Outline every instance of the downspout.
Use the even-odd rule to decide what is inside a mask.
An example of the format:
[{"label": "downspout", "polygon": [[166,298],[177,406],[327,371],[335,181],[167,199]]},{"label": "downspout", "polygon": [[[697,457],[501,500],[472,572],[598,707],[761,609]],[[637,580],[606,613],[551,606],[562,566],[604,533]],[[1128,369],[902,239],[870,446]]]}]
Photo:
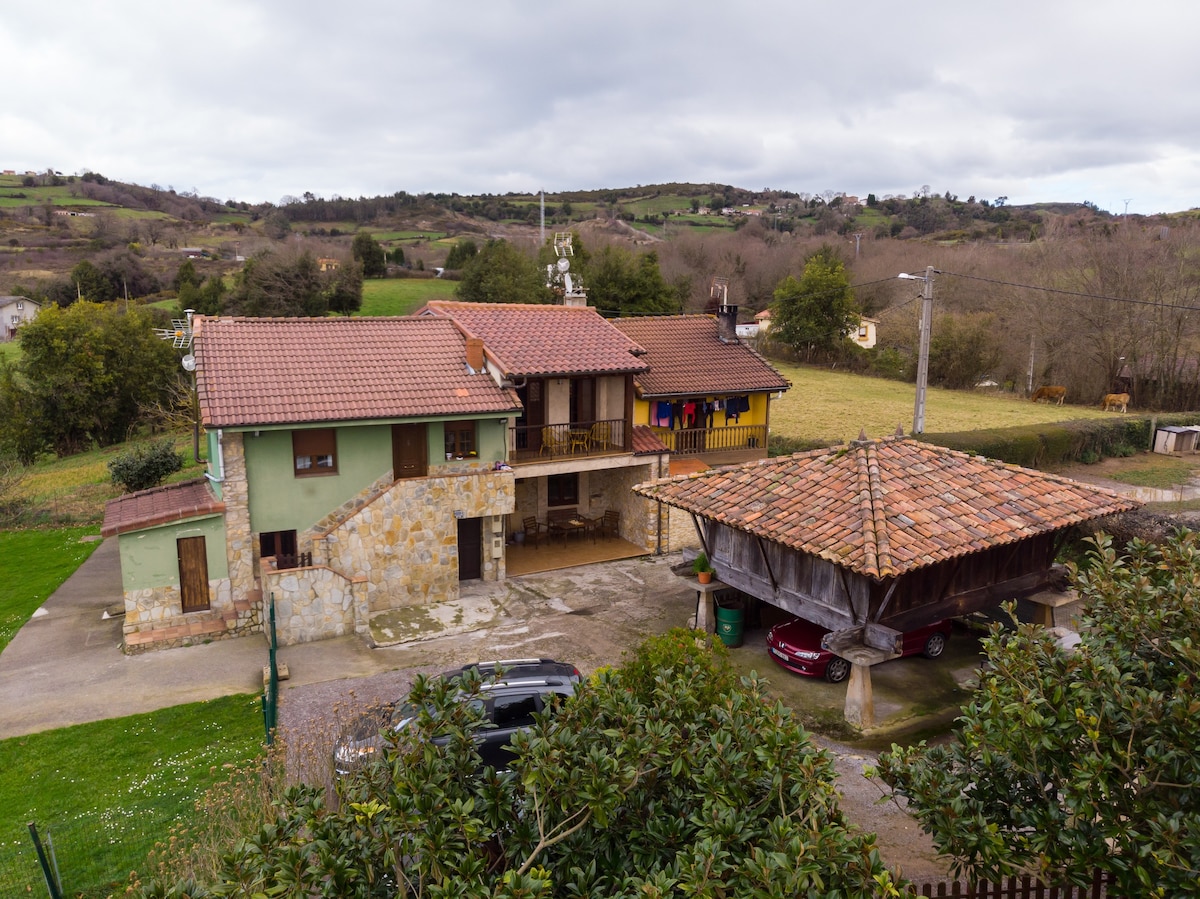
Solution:
[{"label": "downspout", "polygon": [[216,433],[217,435],[217,453],[218,475],[214,476],[211,472],[205,472],[205,477],[209,480],[215,483],[222,483],[225,479],[225,474],[223,454],[223,429],[218,429]]}]

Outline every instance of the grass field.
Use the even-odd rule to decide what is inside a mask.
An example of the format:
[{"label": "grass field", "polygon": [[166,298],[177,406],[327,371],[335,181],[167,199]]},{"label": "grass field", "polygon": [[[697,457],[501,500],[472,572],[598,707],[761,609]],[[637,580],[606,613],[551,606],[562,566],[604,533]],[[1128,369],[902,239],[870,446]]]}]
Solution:
[{"label": "grass field", "polygon": [[49,830],[66,895],[106,896],[114,878],[142,868],[156,841],[167,839],[169,828],[194,817],[196,801],[206,789],[226,776],[226,768],[259,756],[264,733],[258,696],[238,695],[201,703],[182,705],[152,713],[74,726],[0,741],[0,896],[45,895],[26,823],[35,822],[43,838]]},{"label": "grass field", "polygon": [[[120,495],[122,491],[111,483],[108,462],[139,444],[160,441],[161,436],[93,450],[65,458],[49,458],[26,469],[24,477],[14,493],[35,512],[31,514],[36,522],[50,524],[100,524],[105,501]],[[175,437],[175,447],[184,457],[184,468],[168,479],[169,483],[199,477],[203,472],[203,465],[194,461],[191,434],[182,434]]]},{"label": "grass field", "polygon": [[364,282],[362,307],[358,316],[393,316],[410,314],[431,299],[454,299],[454,292],[457,282],[430,278],[403,278],[399,279],[369,279]]},{"label": "grass field", "polygon": [[0,584],[5,585],[0,592],[0,653],[18,630],[45,600],[99,545],[99,541],[83,542],[82,537],[100,533],[97,527],[80,527],[64,529],[0,531]]},{"label": "grass field", "polygon": [[[792,388],[771,405],[771,433],[798,439],[843,443],[857,438],[862,431],[872,438],[894,434],[899,424],[907,435],[912,429],[916,385],[771,361],[774,366],[792,382]],[[1014,426],[1109,416],[1096,407],[1038,404],[1015,397],[931,388],[927,390],[924,431],[929,434]]]}]

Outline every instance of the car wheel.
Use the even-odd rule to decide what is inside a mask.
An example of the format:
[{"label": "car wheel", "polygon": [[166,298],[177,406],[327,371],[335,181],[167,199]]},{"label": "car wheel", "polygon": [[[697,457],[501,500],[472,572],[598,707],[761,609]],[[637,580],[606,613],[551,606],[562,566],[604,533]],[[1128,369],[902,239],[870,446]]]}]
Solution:
[{"label": "car wheel", "polygon": [[926,643],[923,651],[923,655],[931,659],[938,658],[944,651],[946,644],[946,639],[944,634],[935,632],[929,636]]},{"label": "car wheel", "polygon": [[828,681],[832,683],[838,683],[845,680],[849,675],[851,668],[851,663],[842,658],[838,657],[831,660],[826,667],[825,676]]}]

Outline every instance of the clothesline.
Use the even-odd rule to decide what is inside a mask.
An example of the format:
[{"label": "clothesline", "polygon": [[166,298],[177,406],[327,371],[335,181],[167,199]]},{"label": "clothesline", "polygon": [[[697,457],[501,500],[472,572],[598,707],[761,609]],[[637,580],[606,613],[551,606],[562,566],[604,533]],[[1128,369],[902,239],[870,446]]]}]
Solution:
[{"label": "clothesline", "polygon": [[653,404],[651,416],[653,425],[674,430],[677,426],[681,429],[704,427],[711,428],[716,413],[724,412],[726,425],[731,421],[740,423],[740,415],[750,411],[750,400],[748,395],[737,395],[711,400],[658,401]]}]

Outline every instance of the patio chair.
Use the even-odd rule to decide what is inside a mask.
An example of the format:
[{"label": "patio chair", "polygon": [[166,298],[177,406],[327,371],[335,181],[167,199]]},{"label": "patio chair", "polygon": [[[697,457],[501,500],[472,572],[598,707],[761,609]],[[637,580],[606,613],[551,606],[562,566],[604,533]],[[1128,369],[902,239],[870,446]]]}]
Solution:
[{"label": "patio chair", "polygon": [[593,423],[590,429],[589,442],[592,449],[607,450],[611,443],[611,423],[606,421]]},{"label": "patio chair", "polygon": [[598,530],[601,536],[620,536],[620,515],[619,511],[613,510],[606,510],[602,518],[598,520]]},{"label": "patio chair", "polygon": [[567,433],[553,426],[543,426],[542,431],[542,440],[539,454],[563,455],[568,454],[570,445]]},{"label": "patio chair", "polygon": [[523,523],[524,541],[526,545],[532,544],[536,549],[539,544],[540,540],[543,536],[548,536],[547,526],[539,522],[537,518],[533,516],[523,518]]}]

